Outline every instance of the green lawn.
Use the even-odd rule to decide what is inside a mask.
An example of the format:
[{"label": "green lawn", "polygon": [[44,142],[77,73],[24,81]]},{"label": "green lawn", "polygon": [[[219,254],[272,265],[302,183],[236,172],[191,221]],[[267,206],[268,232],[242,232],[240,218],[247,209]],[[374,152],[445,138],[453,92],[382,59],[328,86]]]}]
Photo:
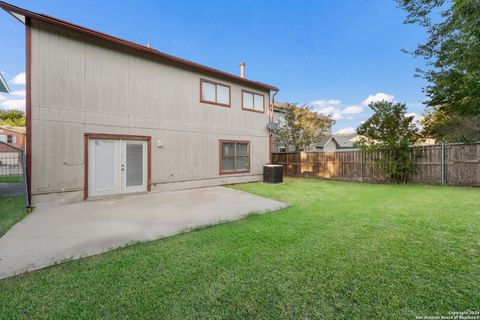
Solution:
[{"label": "green lawn", "polygon": [[0,237],[4,235],[10,228],[24,217],[27,213],[23,196],[16,197],[0,197]]},{"label": "green lawn", "polygon": [[31,319],[39,318],[60,319],[73,318],[92,319],[96,318],[117,319],[135,318],[192,319],[220,318],[231,319],[259,318],[266,319],[413,319],[417,316],[448,315],[448,311],[480,310],[480,189],[409,185],[377,185],[315,180],[288,179],[285,185],[244,184],[233,187],[290,203],[290,208],[275,213],[251,216],[238,222],[228,223],[149,243],[133,245],[95,257],[67,263],[0,282],[0,318]]},{"label": "green lawn", "polygon": [[0,183],[22,183],[23,181],[23,177],[20,175],[9,175],[7,176],[0,176]]}]

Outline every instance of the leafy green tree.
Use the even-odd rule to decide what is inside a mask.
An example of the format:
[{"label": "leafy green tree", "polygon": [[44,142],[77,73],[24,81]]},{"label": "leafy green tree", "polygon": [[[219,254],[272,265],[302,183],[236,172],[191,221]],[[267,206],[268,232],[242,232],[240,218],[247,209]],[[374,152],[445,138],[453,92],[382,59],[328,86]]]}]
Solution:
[{"label": "leafy green tree", "polygon": [[25,115],[23,111],[17,110],[11,109],[13,110],[0,109],[0,125],[17,126],[25,126],[26,122],[25,117]]},{"label": "leafy green tree", "polygon": [[308,150],[312,145],[320,141],[320,140],[332,125],[334,121],[328,116],[321,115],[311,110],[310,106],[306,105],[299,107],[291,103],[287,103],[282,107],[284,110],[284,118],[274,132],[275,142],[288,147],[288,149],[296,152]]},{"label": "leafy green tree", "polygon": [[357,132],[360,136],[356,144],[367,152],[374,151],[378,151],[382,153],[382,157],[378,161],[385,175],[392,179],[406,183],[409,174],[415,172],[417,168],[414,162],[414,154],[411,147],[419,141],[420,137],[417,126],[414,121],[414,116],[406,116],[406,104],[383,101],[369,103],[369,106],[374,112],[372,116],[357,128]]},{"label": "leafy green tree", "polygon": [[423,129],[422,134],[426,137],[447,142],[467,142],[480,141],[480,115],[476,116],[462,116],[456,113],[449,113],[441,109],[431,109],[426,112],[421,122]]},{"label": "leafy green tree", "polygon": [[429,38],[424,44],[419,45],[413,53],[414,56],[426,58],[427,64],[425,70],[417,69],[429,83],[425,89],[428,98],[427,105],[440,111],[450,113],[456,113],[462,116],[480,115],[480,0],[396,0],[399,5],[406,10],[408,14],[405,23],[418,24],[426,28]]}]

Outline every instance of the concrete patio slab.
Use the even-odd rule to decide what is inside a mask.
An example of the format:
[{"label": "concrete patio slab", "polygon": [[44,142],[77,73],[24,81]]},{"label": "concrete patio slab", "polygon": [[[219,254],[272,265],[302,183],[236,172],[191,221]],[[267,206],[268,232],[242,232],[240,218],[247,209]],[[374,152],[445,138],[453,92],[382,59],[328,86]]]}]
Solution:
[{"label": "concrete patio slab", "polygon": [[101,253],[137,241],[149,241],[176,234],[193,227],[240,219],[250,213],[263,213],[286,208],[286,204],[251,194],[223,187],[211,187],[205,188],[132,196],[123,198],[92,201],[53,207],[40,207],[16,225],[0,239],[0,279],[49,266],[68,259],[76,259]]}]

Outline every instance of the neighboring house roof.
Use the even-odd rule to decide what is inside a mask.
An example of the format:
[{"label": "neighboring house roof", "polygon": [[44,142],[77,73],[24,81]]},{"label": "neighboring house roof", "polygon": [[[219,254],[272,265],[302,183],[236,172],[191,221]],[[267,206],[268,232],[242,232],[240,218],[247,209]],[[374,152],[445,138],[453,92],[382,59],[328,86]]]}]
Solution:
[{"label": "neighboring house roof", "polygon": [[284,113],[286,112],[285,107],[286,109],[286,103],[278,102],[275,101],[274,103],[273,110],[275,112]]},{"label": "neighboring house roof", "polygon": [[10,91],[10,89],[7,82],[3,76],[1,72],[0,75],[0,92],[5,93],[9,93]]},{"label": "neighboring house roof", "polygon": [[8,130],[11,131],[23,134],[26,134],[26,127],[12,126],[0,126],[0,129]]},{"label": "neighboring house roof", "polygon": [[26,23],[25,18],[36,20],[62,28],[77,32],[126,47],[148,54],[155,56],[163,60],[186,68],[197,70],[204,73],[211,74],[255,87],[276,91],[280,91],[277,87],[262,83],[242,78],[238,76],[212,68],[193,62],[164,53],[152,48],[138,44],[84,27],[50,16],[29,11],[25,9],[0,1],[0,7],[24,23]]},{"label": "neighboring house roof", "polygon": [[322,148],[331,140],[335,142],[338,148],[353,148],[354,140],[354,139],[357,135],[354,134],[350,135],[345,135],[341,134],[343,135],[326,135],[318,142],[316,146],[319,148]]},{"label": "neighboring house roof", "polygon": [[336,134],[335,137],[341,148],[353,148],[353,145],[355,141],[354,138],[358,135],[354,134]]},{"label": "neighboring house roof", "polygon": [[340,145],[336,139],[334,135],[324,135],[321,140],[318,142],[316,146],[319,148],[322,148],[331,140],[335,142],[337,146],[341,146]]}]

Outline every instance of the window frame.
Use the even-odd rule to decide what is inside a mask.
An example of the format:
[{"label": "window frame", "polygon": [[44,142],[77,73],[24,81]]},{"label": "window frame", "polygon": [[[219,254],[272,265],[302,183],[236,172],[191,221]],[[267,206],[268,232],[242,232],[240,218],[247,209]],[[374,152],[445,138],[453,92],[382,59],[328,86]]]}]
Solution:
[{"label": "window frame", "polygon": [[[230,108],[231,106],[231,86],[226,84],[202,78],[200,78],[200,102],[202,103],[216,105],[218,106]],[[215,85],[215,101],[204,100],[203,97],[203,84],[204,82]],[[217,87],[218,85],[229,88],[228,89],[229,95],[229,100],[228,104],[218,103],[217,91]]]},{"label": "window frame", "polygon": [[[243,110],[260,113],[265,113],[265,95],[253,91],[242,89],[241,92],[241,100],[242,110]],[[262,96],[263,102],[263,110],[259,110],[252,108],[248,108],[244,106],[244,93],[248,93],[253,95],[253,104],[255,108],[255,95]]]},{"label": "window frame", "polygon": [[[250,173],[251,169],[251,156],[250,141],[246,140],[227,140],[221,139],[223,140],[219,140],[219,175],[233,174],[246,173]],[[223,148],[222,149],[223,143],[235,143],[234,167],[235,167],[233,170],[222,170]],[[238,143],[247,144],[248,167],[248,169],[244,169],[238,170],[236,169],[236,157],[237,159],[236,150],[236,144]]]}]

